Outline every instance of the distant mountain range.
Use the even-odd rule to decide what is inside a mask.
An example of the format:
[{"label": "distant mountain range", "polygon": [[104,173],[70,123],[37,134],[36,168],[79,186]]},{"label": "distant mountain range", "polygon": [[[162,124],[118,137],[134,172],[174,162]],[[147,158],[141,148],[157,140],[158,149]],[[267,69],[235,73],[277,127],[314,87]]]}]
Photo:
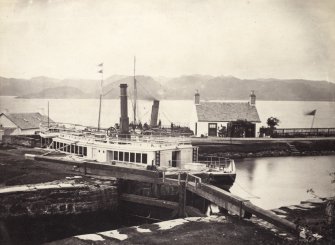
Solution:
[{"label": "distant mountain range", "polygon": [[[172,78],[164,77],[136,76],[138,95],[138,99],[192,99],[197,89],[201,95],[201,99],[210,100],[246,100],[251,90],[255,90],[258,100],[280,100],[303,101],[335,101],[335,84],[324,81],[315,81],[299,79],[241,79],[231,76],[188,75]],[[20,79],[0,77],[0,95],[15,96],[26,98],[99,98],[99,91],[100,81],[96,80],[80,79],[66,79],[62,80],[46,77],[36,77],[29,79]],[[104,98],[111,99],[119,98],[119,84],[124,83],[128,83],[128,92],[131,97],[133,90],[133,77],[121,75],[114,75],[104,80],[103,92]]]}]

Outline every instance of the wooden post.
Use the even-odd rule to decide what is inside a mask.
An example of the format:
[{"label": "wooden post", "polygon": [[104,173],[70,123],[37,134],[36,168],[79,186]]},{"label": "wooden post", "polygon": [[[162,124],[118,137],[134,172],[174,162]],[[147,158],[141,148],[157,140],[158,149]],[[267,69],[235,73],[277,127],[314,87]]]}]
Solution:
[{"label": "wooden post", "polygon": [[186,199],[186,189],[185,182],[183,181],[181,181],[179,187],[178,186],[179,192],[179,199],[178,216],[181,217],[185,217],[185,213]]},{"label": "wooden post", "polygon": [[84,162],[84,175],[88,174],[87,173],[87,164],[88,163]]}]

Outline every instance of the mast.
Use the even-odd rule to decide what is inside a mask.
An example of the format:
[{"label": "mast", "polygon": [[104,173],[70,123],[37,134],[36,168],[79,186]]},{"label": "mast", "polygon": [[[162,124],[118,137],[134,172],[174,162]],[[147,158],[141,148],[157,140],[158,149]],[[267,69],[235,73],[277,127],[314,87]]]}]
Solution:
[{"label": "mast", "polygon": [[99,109],[98,122],[98,131],[100,130],[100,126],[101,114],[102,96],[102,92],[103,80],[103,63],[102,63],[97,66],[101,67],[101,70],[98,71],[98,73],[101,73],[100,89],[99,105]]},{"label": "mast", "polygon": [[134,80],[134,108],[133,106],[134,114],[133,112],[134,118],[134,125],[136,125],[136,118],[137,102],[137,83],[135,75],[136,60],[136,56],[134,56],[134,78],[133,76]]},{"label": "mast", "polygon": [[47,112],[48,114],[47,113],[48,119],[47,117],[48,123],[48,130],[49,128],[49,100],[48,102],[48,106],[47,110],[48,108]]}]

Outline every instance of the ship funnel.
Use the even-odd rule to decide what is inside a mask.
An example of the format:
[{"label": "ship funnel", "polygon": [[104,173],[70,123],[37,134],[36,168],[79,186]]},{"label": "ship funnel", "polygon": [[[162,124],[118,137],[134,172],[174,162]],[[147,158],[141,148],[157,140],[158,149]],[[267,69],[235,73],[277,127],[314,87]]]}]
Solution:
[{"label": "ship funnel", "polygon": [[157,125],[158,116],[159,108],[159,102],[158,100],[154,100],[153,103],[152,107],[151,116],[150,126],[152,127],[156,127]]},{"label": "ship funnel", "polygon": [[121,108],[120,127],[120,131],[121,137],[127,137],[129,134],[129,125],[128,108],[127,93],[127,89],[128,85],[126,84],[120,84],[120,104]]}]

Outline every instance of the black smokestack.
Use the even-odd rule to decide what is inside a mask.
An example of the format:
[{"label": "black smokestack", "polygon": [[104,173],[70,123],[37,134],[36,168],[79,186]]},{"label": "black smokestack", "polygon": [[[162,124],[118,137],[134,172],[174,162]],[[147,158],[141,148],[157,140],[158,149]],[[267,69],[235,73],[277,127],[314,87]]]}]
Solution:
[{"label": "black smokestack", "polygon": [[125,136],[129,134],[129,123],[128,110],[127,93],[127,89],[128,85],[126,84],[120,84],[120,102],[121,110],[120,125],[120,130],[121,136]]},{"label": "black smokestack", "polygon": [[154,100],[153,103],[152,107],[151,116],[150,126],[152,127],[156,127],[157,125],[158,116],[159,108],[159,102],[158,100]]}]

